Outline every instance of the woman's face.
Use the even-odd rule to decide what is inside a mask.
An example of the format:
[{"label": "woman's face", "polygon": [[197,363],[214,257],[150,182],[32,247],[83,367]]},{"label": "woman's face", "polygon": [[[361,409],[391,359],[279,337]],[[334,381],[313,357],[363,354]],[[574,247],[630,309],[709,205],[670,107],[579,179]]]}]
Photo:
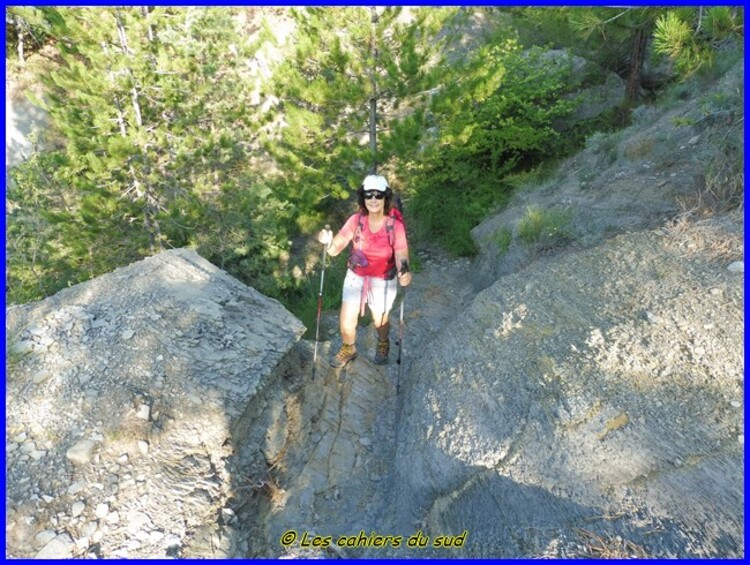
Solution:
[{"label": "woman's face", "polygon": [[364,192],[364,200],[368,213],[376,213],[384,211],[385,199],[385,192],[372,190]]}]

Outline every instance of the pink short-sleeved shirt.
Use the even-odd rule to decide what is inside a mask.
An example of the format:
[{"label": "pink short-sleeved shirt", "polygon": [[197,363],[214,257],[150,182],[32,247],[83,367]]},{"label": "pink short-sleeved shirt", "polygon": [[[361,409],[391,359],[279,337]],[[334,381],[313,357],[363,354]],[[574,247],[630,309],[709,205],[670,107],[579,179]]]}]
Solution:
[{"label": "pink short-sleeved shirt", "polygon": [[[367,215],[355,214],[350,217],[342,228],[339,233],[352,242],[353,252],[360,251],[366,260],[366,266],[353,265],[351,259],[349,266],[357,275],[381,278],[389,277],[395,270],[395,259],[394,252],[405,253],[408,248],[404,224],[393,211],[391,215],[386,217],[381,228],[373,234],[369,228],[369,219]],[[389,236],[389,224],[393,227],[392,235]],[[362,228],[358,229],[361,222]]]}]

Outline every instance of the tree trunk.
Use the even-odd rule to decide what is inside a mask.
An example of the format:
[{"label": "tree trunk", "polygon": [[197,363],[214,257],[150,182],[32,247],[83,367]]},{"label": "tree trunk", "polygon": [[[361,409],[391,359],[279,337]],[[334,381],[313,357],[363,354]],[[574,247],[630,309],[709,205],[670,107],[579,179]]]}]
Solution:
[{"label": "tree trunk", "polygon": [[[136,190],[136,198],[143,198],[144,202],[143,212],[144,218],[144,226],[148,234],[151,253],[155,252],[156,248],[160,251],[164,250],[159,222],[156,217],[158,209],[158,200],[149,184],[142,185],[138,179],[135,171],[131,165],[131,172]],[[131,100],[138,130],[143,129],[143,121],[136,81],[131,69],[129,73],[133,79],[131,91]],[[126,34],[119,10],[116,10],[116,21],[123,54],[127,56],[130,52],[128,47]],[[141,153],[145,159],[144,150],[141,146]]]},{"label": "tree trunk", "polygon": [[694,35],[697,35],[700,31],[702,26],[703,20],[704,10],[703,5],[699,7],[698,15],[698,19],[695,32],[694,31]]},{"label": "tree trunk", "polygon": [[[147,25],[147,35],[149,43],[153,43],[155,38],[153,29],[151,24],[149,22]],[[147,6],[141,6],[141,15],[144,21],[148,21],[149,10]]]},{"label": "tree trunk", "polygon": [[[127,137],[127,133],[124,112],[118,95],[116,93],[114,97],[114,102],[117,113],[117,121],[122,138]],[[116,80],[116,78],[114,73],[110,68],[109,73],[109,78],[114,91]],[[106,41],[101,41],[101,46],[106,57],[109,53]]]},{"label": "tree trunk", "polygon": [[21,18],[18,16],[14,16],[15,24],[18,38],[17,43],[17,52],[19,61],[22,66],[25,62],[24,47],[24,37],[25,35]]},{"label": "tree trunk", "polygon": [[647,44],[650,30],[650,26],[643,25],[637,28],[633,37],[632,48],[629,63],[628,76],[626,90],[627,101],[632,103],[638,100],[641,84],[642,70],[646,55]]},{"label": "tree trunk", "polygon": [[370,149],[372,161],[371,168],[371,174],[377,174],[377,123],[377,82],[376,78],[377,64],[376,26],[378,19],[376,9],[374,6],[370,8],[371,16],[370,52],[372,63],[370,70],[371,96],[370,99],[369,124],[369,135]]}]

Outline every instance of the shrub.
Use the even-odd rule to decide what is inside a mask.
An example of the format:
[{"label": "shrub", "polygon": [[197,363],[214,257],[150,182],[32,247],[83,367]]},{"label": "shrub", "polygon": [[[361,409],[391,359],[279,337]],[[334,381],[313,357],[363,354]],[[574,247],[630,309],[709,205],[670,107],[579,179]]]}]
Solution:
[{"label": "shrub", "polygon": [[631,118],[633,125],[649,125],[654,123],[659,117],[661,113],[656,107],[641,105],[632,110],[631,114]]},{"label": "shrub", "polygon": [[560,245],[572,237],[569,229],[571,218],[570,212],[544,209],[536,206],[529,206],[518,227],[519,236],[525,243],[547,249]]},{"label": "shrub", "polygon": [[492,235],[492,239],[497,246],[499,251],[501,255],[507,253],[511,243],[512,239],[512,234],[510,230],[505,228],[499,230]]},{"label": "shrub", "polygon": [[618,147],[622,134],[621,132],[609,133],[596,132],[586,140],[586,148],[592,151],[594,154],[599,156],[599,161],[608,164],[612,164],[617,160],[618,154]]}]

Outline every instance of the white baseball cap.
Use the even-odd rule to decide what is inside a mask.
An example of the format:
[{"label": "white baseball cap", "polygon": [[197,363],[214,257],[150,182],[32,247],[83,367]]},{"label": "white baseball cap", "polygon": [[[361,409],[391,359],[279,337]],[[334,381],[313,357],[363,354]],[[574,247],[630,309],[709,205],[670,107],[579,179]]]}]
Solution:
[{"label": "white baseball cap", "polygon": [[363,186],[363,190],[366,191],[376,190],[384,193],[389,186],[387,180],[383,176],[377,175],[369,175],[364,179]]}]

